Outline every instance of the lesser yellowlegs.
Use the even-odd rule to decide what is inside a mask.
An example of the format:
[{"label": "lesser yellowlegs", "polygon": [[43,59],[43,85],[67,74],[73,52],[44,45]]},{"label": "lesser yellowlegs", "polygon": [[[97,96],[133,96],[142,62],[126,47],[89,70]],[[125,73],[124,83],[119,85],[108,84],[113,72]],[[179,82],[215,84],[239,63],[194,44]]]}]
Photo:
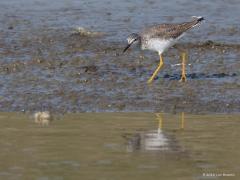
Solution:
[{"label": "lesser yellowlegs", "polygon": [[[175,44],[181,37],[185,35],[185,32],[191,29],[197,25],[202,21],[205,19],[202,17],[193,17],[192,21],[188,22],[181,23],[175,24],[165,24],[155,25],[147,28],[142,32],[138,34],[137,33],[133,33],[129,35],[127,39],[128,43],[127,47],[122,51],[125,52],[132,44],[136,44],[140,45],[141,49],[147,49],[155,51],[157,51],[160,57],[160,62],[157,68],[152,75],[148,81],[148,83],[151,83],[161,68],[163,64],[163,60],[162,53]],[[180,82],[181,81],[186,81],[185,66],[185,61],[186,55],[185,52],[182,56],[182,73]]]}]

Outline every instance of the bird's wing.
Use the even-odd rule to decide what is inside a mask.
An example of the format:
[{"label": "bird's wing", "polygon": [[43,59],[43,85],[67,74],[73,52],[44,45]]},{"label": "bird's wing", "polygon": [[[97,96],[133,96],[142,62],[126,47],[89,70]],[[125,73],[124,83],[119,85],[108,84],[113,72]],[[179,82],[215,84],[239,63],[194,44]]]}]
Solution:
[{"label": "bird's wing", "polygon": [[180,35],[182,34],[196,25],[200,22],[198,19],[194,19],[194,20],[190,22],[186,22],[178,24],[167,24],[155,25],[151,27],[145,29],[142,34],[144,36],[148,36],[148,38],[160,38],[164,39],[175,38],[182,36]]}]

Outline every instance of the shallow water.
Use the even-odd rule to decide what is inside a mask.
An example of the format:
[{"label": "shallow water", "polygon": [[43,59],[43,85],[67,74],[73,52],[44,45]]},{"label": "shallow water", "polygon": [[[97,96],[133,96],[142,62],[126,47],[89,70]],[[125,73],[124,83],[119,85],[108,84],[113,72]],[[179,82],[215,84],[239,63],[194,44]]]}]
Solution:
[{"label": "shallow water", "polygon": [[[239,27],[238,18],[240,6],[238,0],[233,0],[227,1],[223,0],[205,1],[193,1],[185,0],[181,1],[175,0],[166,1],[146,0],[135,0],[131,1],[127,0],[122,1],[112,0],[114,1],[105,0],[101,1],[91,0],[84,0],[80,1],[76,0],[59,0],[55,2],[50,2],[46,0],[13,0],[9,1],[0,1],[1,13],[8,20],[7,24],[18,24],[18,21],[24,20],[27,23],[20,23],[22,26],[21,30],[25,30],[24,26],[26,25],[31,26],[37,29],[44,26],[54,28],[67,28],[80,26],[84,27],[88,27],[95,30],[109,33],[108,38],[121,41],[126,35],[126,33],[133,31],[137,32],[146,25],[157,23],[186,21],[192,16],[198,16],[200,15],[206,17],[207,23],[199,30],[192,34],[187,38],[195,41],[208,39],[221,41],[224,42],[240,42],[237,38],[239,34]],[[17,21],[12,17],[17,17]],[[208,38],[210,34],[212,38]]]},{"label": "shallow water", "polygon": [[[127,1],[65,0],[59,0],[55,2],[44,0],[13,0],[9,1],[0,1],[0,13],[1,17],[0,24],[0,111],[28,111],[49,110],[57,112],[74,112],[139,111],[149,111],[205,113],[212,112],[228,113],[240,111],[240,63],[239,59],[240,45],[239,41],[240,29],[238,20],[240,4],[237,0],[225,1],[179,1],[175,0],[159,2],[155,0]],[[164,67],[151,87],[147,86],[146,82],[158,64],[158,55],[154,52],[140,52],[133,49],[124,55],[120,54],[126,42],[126,37],[129,33],[139,31],[145,26],[150,24],[168,22],[172,23],[190,20],[192,15],[201,15],[206,17],[206,22],[199,27],[191,31],[179,42],[178,46],[188,51],[187,72],[188,82],[184,84],[179,83],[180,73],[180,52],[173,48],[164,54],[165,60]],[[83,36],[72,31],[79,27],[87,28],[96,33],[105,34],[99,37]]]},{"label": "shallow water", "polygon": [[[49,124],[37,122],[37,123],[30,119],[28,115],[19,113],[0,113],[1,136],[0,143],[0,179],[10,180],[17,179],[50,180],[77,179],[107,179],[111,180],[130,179],[180,179],[184,180],[193,179],[199,180],[204,179],[227,179],[232,180],[239,179],[240,166],[239,151],[239,131],[240,115],[200,115],[178,114],[174,115],[166,114],[138,113],[100,113],[68,114],[49,122]],[[209,177],[214,174],[216,177]]]}]

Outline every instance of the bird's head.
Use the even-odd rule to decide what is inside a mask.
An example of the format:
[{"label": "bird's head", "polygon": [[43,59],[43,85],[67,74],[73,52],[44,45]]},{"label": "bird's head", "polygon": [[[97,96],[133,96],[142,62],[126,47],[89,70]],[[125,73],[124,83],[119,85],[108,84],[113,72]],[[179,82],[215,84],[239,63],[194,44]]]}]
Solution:
[{"label": "bird's head", "polygon": [[136,34],[137,33],[133,33],[129,35],[127,39],[128,43],[126,47],[124,48],[123,53],[127,51],[127,49],[129,49],[131,45],[136,44],[137,45],[138,44],[139,46],[141,39],[140,35]]}]

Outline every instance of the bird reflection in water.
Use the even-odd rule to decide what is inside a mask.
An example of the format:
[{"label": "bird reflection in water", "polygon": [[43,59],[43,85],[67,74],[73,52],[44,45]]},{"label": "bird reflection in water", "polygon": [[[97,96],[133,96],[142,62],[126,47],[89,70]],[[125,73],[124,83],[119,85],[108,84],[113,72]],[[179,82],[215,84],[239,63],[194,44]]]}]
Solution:
[{"label": "bird reflection in water", "polygon": [[[157,129],[142,133],[137,133],[133,135],[125,135],[124,138],[127,139],[127,150],[128,152],[132,152],[137,150],[146,151],[166,151],[164,152],[171,151],[179,151],[179,148],[177,144],[176,140],[173,136],[166,134],[163,130],[163,114],[161,113],[155,113],[156,117],[156,119],[158,122],[158,127]],[[184,113],[182,113],[181,116],[181,120],[180,129],[184,129],[185,117]]]},{"label": "bird reflection in water", "polygon": [[163,118],[161,113],[156,113],[156,117],[158,121],[158,129],[156,130],[154,130],[144,134],[143,143],[145,151],[146,150],[168,150],[169,142],[168,142],[169,140],[165,134],[164,134],[162,130],[163,122]]}]

